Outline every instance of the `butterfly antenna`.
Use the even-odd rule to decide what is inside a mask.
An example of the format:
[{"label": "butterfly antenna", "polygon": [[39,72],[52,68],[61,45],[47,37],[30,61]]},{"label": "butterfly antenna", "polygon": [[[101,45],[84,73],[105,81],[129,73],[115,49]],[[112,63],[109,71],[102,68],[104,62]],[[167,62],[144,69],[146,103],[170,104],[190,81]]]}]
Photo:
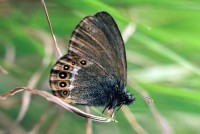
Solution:
[{"label": "butterfly antenna", "polygon": [[102,116],[107,108],[107,106],[103,109],[102,114]]},{"label": "butterfly antenna", "polygon": [[54,41],[54,43],[56,47],[58,53],[61,58],[62,54],[57,44],[56,37],[54,35],[53,31],[50,20],[47,9],[46,5],[44,1],[45,0],[41,0],[41,2],[43,6],[47,20],[49,28],[50,28],[50,31]]},{"label": "butterfly antenna", "polygon": [[115,113],[117,113],[118,110],[119,111],[123,105],[123,102],[118,108],[116,111],[116,112],[115,112],[113,113],[112,118],[113,118]]},{"label": "butterfly antenna", "polygon": [[118,108],[116,111],[117,112],[120,108],[121,110],[122,105],[123,107],[123,102]]}]

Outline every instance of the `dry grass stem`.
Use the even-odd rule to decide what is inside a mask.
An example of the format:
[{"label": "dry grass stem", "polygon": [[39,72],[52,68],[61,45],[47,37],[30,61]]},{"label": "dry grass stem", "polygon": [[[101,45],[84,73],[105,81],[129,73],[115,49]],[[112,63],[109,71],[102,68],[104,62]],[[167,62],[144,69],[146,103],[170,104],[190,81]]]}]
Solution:
[{"label": "dry grass stem", "polygon": [[[90,119],[86,118],[86,134],[92,134],[93,133],[92,128],[92,121]],[[90,110],[88,106],[85,106],[86,112],[89,113],[90,113]]]},{"label": "dry grass stem", "polygon": [[135,117],[131,111],[127,106],[124,106],[121,108],[123,113],[124,113],[124,115],[129,123],[132,127],[134,131],[135,131],[139,134],[148,134],[145,130],[137,121]]},{"label": "dry grass stem", "polygon": [[[144,89],[134,81],[132,79],[132,81],[130,80],[129,82],[130,84],[140,95],[145,96],[147,97],[144,99],[146,103],[151,111],[157,122],[157,123],[159,126],[162,133],[163,134],[173,134],[172,128],[171,127],[167,121],[158,111],[155,105],[154,104],[154,103],[149,103],[149,99],[145,99],[147,98],[152,98],[149,95],[146,91],[145,89]],[[153,100],[151,99],[151,101],[152,102]],[[142,98],[144,98],[143,96]]]},{"label": "dry grass stem", "polygon": [[49,101],[53,102],[61,106],[69,111],[73,112],[83,117],[88,118],[95,121],[102,122],[108,122],[112,121],[117,122],[114,119],[110,118],[103,117],[99,116],[94,116],[96,115],[89,114],[71,105],[65,102],[59,98],[45,91],[38,90],[25,87],[19,87],[15,88],[1,95],[0,96],[0,100],[4,100],[8,97],[11,96],[17,92],[22,91],[28,91],[32,93],[33,94],[35,94],[45,98]]}]

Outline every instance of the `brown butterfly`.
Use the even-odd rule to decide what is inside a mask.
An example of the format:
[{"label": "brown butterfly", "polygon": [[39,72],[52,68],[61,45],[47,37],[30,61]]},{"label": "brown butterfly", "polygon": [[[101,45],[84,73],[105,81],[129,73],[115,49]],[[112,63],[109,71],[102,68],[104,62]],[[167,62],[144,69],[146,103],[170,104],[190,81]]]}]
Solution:
[{"label": "brown butterfly", "polygon": [[122,106],[123,104],[128,105],[132,103],[136,99],[129,93],[125,89],[127,81],[127,68],[125,48],[123,40],[119,30],[114,20],[111,15],[104,11],[96,13],[95,15],[85,17],[77,26],[73,32],[69,42],[68,49],[68,53],[66,54],[56,61],[55,65],[51,69],[49,80],[50,86],[54,95],[64,100],[65,102],[75,104],[79,104],[91,106],[105,106],[105,109],[113,109]]}]

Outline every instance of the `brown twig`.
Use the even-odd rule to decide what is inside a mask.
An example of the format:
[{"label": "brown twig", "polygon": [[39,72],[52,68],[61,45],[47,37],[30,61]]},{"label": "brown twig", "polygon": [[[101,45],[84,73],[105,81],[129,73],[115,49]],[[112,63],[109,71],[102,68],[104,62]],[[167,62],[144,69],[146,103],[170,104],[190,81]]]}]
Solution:
[{"label": "brown twig", "polygon": [[102,122],[106,122],[115,121],[114,119],[110,118],[103,117],[99,116],[94,116],[96,115],[89,114],[71,105],[65,102],[59,98],[45,91],[38,90],[25,87],[18,87],[13,89],[12,89],[9,91],[1,95],[0,96],[0,100],[4,100],[8,97],[11,96],[17,92],[26,90],[27,91],[32,92],[30,93],[35,94],[41,96],[45,98],[49,101],[53,102],[61,106],[69,111],[73,112],[83,117],[88,118],[95,121]]}]

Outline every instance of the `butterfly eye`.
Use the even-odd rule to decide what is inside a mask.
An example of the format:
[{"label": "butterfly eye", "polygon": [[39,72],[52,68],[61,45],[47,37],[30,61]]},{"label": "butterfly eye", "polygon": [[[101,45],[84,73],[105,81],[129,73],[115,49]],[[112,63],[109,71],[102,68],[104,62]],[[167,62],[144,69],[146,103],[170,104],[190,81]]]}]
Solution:
[{"label": "butterfly eye", "polygon": [[60,84],[60,87],[66,87],[67,86],[66,82],[60,82],[59,86]]},{"label": "butterfly eye", "polygon": [[65,79],[67,77],[67,73],[65,72],[61,72],[60,71],[59,76],[61,79]]},{"label": "butterfly eye", "polygon": [[69,68],[69,66],[68,65],[64,65],[63,69],[66,70],[70,69]]},{"label": "butterfly eye", "polygon": [[83,65],[86,65],[88,63],[84,60],[83,60],[79,62]]}]

